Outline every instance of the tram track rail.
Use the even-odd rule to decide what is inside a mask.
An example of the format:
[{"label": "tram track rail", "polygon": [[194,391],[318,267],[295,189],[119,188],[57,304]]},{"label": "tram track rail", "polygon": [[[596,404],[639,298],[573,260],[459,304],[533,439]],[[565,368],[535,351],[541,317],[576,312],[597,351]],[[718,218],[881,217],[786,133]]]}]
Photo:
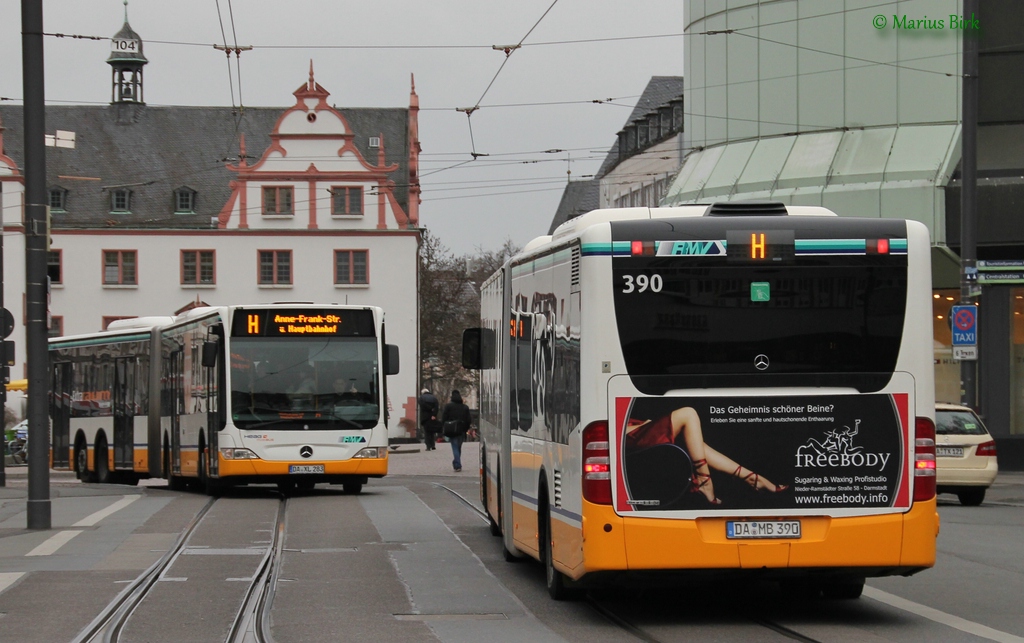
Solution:
[{"label": "tram track rail", "polygon": [[279,577],[284,545],[287,513],[287,497],[283,497],[279,509],[272,541],[254,574],[225,643],[275,643],[271,633],[270,617]]},{"label": "tram track rail", "polygon": [[[631,622],[588,592],[584,600],[587,605],[608,621],[637,639],[646,643],[664,643],[659,639]],[[817,640],[764,617],[748,615],[748,620],[752,623],[770,630],[788,639],[802,643],[822,643]],[[487,513],[457,491],[443,484],[435,483],[435,487],[439,488],[449,493],[464,504],[486,523],[490,522]]]},{"label": "tram track rail", "polygon": [[217,499],[211,497],[185,527],[171,548],[161,558],[148,568],[115,597],[102,612],[73,639],[71,643],[112,643],[117,641],[122,630],[136,608],[140,605],[157,581],[184,549],[193,533]]},{"label": "tram track rail", "polygon": [[[251,579],[227,636],[226,643],[273,643],[270,618],[283,557],[287,512],[287,497],[282,497],[278,509],[273,537]],[[116,643],[137,608],[144,602],[156,583],[186,549],[192,536],[217,499],[211,497],[185,527],[173,545],[165,554],[118,594],[96,618],[73,639],[71,643]]]}]

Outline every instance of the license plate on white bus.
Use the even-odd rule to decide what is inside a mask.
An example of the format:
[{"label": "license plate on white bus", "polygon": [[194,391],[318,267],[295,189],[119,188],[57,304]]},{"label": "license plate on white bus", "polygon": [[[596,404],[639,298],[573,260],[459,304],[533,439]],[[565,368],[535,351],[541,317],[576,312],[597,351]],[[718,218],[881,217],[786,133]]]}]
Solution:
[{"label": "license plate on white bus", "polygon": [[732,539],[795,538],[801,538],[801,523],[797,520],[791,521],[727,521],[727,538]]},{"label": "license plate on white bus", "polygon": [[323,464],[319,464],[315,465],[289,465],[289,474],[323,474],[325,471]]}]

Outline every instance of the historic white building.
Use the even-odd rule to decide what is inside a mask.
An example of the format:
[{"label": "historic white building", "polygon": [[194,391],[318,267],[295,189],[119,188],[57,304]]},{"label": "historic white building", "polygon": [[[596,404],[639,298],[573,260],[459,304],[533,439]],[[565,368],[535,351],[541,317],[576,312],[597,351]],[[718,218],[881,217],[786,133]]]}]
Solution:
[{"label": "historic white building", "polygon": [[[52,227],[49,272],[51,283],[51,336],[96,332],[118,318],[171,314],[194,305],[302,301],[380,306],[386,311],[387,341],[401,347],[402,372],[389,378],[392,438],[415,436],[418,352],[417,258],[419,237],[418,98],[413,87],[408,108],[335,108],[328,102],[329,92],[314,79],[313,65],[289,108],[148,107],[142,101],[142,42],[126,23],[114,40],[138,41],[131,54],[114,53],[108,61],[114,69],[113,102],[108,106],[48,106],[46,113],[46,131],[55,135],[46,157]],[[17,365],[12,368],[12,380],[25,377],[22,109],[10,106],[0,111],[0,174],[3,216],[5,304],[16,319]]]}]

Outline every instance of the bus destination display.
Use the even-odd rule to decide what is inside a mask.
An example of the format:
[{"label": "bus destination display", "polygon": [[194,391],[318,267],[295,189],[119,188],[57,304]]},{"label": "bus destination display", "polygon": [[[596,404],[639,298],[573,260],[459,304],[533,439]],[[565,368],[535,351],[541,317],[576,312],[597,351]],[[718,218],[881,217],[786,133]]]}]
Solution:
[{"label": "bus destination display", "polygon": [[729,230],[727,234],[727,258],[730,263],[776,263],[791,262],[794,258],[795,236],[793,230]]},{"label": "bus destination display", "polygon": [[372,312],[365,310],[332,310],[328,311],[313,309],[263,309],[255,310],[237,309],[234,314],[231,335],[235,337],[322,337],[326,336],[367,337],[374,336]]}]

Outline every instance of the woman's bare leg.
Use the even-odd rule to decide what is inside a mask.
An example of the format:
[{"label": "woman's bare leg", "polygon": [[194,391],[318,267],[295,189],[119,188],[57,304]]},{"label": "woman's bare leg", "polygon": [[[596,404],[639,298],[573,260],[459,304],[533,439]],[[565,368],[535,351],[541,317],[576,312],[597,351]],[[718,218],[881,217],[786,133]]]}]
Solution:
[{"label": "woman's bare leg", "polygon": [[701,488],[710,501],[715,497],[710,479],[709,465],[718,470],[740,477],[757,490],[766,489],[773,492],[777,490],[776,485],[769,480],[743,467],[730,458],[708,446],[704,442],[699,416],[692,407],[682,407],[672,412],[671,419],[674,440],[682,432],[686,446],[694,461],[706,460],[706,464],[696,468],[696,473],[703,479],[706,475],[707,483]]},{"label": "woman's bare leg", "polygon": [[695,473],[694,478],[697,489],[704,494],[708,501],[713,504],[721,502],[716,498],[709,470],[706,449],[703,439],[699,416],[692,407],[682,407],[672,412],[671,417],[672,436],[674,441],[681,432],[688,451],[694,464]]},{"label": "woman's bare leg", "polygon": [[740,465],[730,458],[706,445],[705,446],[705,452],[709,465],[716,469],[736,476],[742,479],[757,490],[766,489],[769,491],[774,492],[778,490],[777,486],[769,480]]}]

